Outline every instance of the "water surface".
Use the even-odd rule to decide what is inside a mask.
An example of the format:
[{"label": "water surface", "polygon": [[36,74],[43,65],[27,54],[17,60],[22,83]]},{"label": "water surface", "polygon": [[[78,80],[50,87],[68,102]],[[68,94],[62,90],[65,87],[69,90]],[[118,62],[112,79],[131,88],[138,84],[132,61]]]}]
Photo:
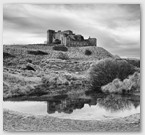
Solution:
[{"label": "water surface", "polygon": [[135,96],[119,95],[115,94],[103,95],[91,94],[84,97],[86,98],[80,97],[75,98],[69,97],[67,97],[59,98],[59,96],[49,99],[46,101],[7,101],[3,103],[3,107],[8,109],[11,110],[29,114],[38,115],[46,115],[55,117],[60,118],[68,119],[87,120],[95,120],[110,119],[114,118],[125,117],[136,113],[140,113],[140,98],[139,96]]}]

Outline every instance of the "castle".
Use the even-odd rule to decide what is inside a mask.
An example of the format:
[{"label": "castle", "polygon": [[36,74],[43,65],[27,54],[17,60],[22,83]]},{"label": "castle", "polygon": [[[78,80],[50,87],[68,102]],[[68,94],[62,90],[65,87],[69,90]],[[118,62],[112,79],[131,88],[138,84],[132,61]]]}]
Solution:
[{"label": "castle", "polygon": [[70,30],[62,31],[59,30],[58,32],[56,32],[53,30],[48,30],[47,33],[47,45],[59,44],[70,47],[81,46],[96,46],[96,38],[90,38],[90,37],[87,39],[83,39],[85,38],[81,35],[77,35],[75,34]]}]

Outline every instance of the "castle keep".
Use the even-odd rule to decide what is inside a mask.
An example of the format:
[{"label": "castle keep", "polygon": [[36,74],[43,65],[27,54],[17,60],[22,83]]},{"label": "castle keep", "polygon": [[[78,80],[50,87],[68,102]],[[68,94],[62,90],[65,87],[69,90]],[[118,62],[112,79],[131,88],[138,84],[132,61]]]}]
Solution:
[{"label": "castle keep", "polygon": [[74,34],[71,30],[61,31],[60,30],[57,32],[56,32],[53,30],[48,30],[47,33],[47,44],[50,45],[55,44],[59,44],[70,47],[81,46],[96,46],[96,38],[90,38],[90,37],[87,39],[83,39],[85,38],[81,35],[78,35]]}]

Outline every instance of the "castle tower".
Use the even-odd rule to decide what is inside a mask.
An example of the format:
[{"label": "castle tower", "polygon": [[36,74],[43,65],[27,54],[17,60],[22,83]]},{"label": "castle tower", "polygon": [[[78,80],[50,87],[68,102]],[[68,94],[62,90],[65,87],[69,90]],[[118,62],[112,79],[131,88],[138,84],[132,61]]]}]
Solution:
[{"label": "castle tower", "polygon": [[55,31],[53,30],[48,30],[47,33],[47,44],[51,44],[53,41],[53,39]]},{"label": "castle tower", "polygon": [[96,46],[97,42],[96,38],[90,38],[89,36],[88,40],[90,45],[92,46]]}]

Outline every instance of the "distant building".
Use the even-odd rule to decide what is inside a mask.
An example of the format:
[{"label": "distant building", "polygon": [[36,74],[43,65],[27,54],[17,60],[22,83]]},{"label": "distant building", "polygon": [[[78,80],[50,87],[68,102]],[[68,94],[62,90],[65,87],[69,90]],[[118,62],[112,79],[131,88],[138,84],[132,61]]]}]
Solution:
[{"label": "distant building", "polygon": [[96,46],[96,38],[90,38],[90,37],[87,39],[83,39],[85,38],[81,35],[75,35],[71,30],[61,31],[60,30],[57,32],[56,32],[53,30],[48,30],[47,33],[47,43],[48,45],[59,44],[70,47],[81,46]]}]

